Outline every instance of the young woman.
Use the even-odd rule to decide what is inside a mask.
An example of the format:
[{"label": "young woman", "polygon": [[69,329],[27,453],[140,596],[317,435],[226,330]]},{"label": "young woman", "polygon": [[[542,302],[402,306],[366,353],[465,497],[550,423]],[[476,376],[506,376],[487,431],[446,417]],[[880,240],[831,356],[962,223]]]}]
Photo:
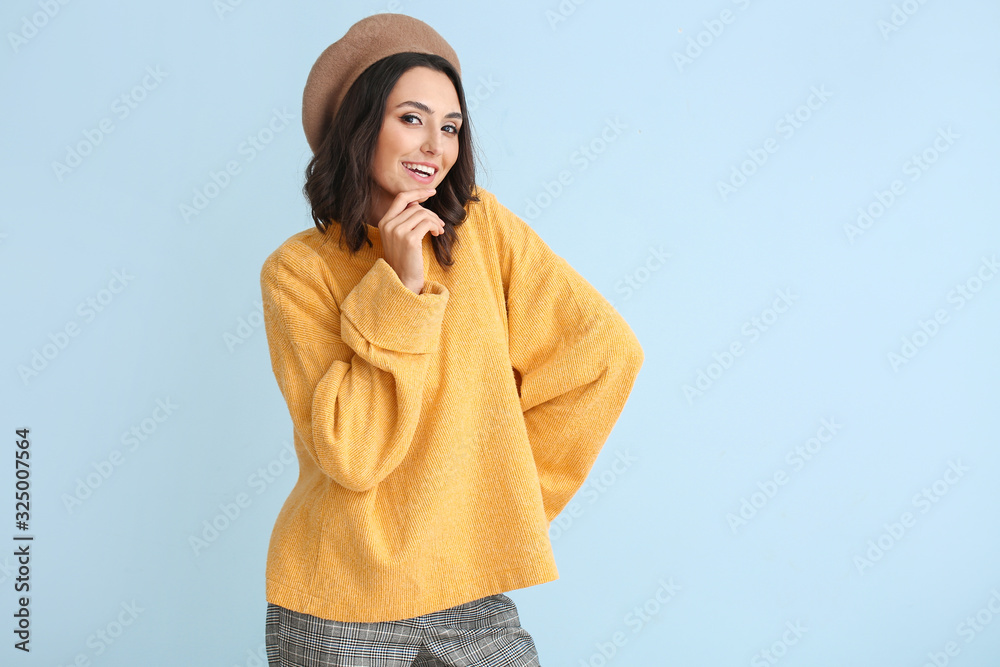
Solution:
[{"label": "young woman", "polygon": [[607,301],[521,220],[475,183],[473,145],[458,59],[451,47],[428,25],[404,15],[380,14],[361,21],[321,54],[310,73],[303,96],[303,123],[314,157],[307,168],[305,188],[316,227],[294,234],[266,259],[260,275],[271,364],[292,420],[300,476],[276,519],[269,546],[266,576],[266,639],[270,666],[373,665],[400,667],[423,665],[539,666],[537,650],[506,592],[558,579],[548,527],[581,486],[622,410],[644,358],[633,331]]}]

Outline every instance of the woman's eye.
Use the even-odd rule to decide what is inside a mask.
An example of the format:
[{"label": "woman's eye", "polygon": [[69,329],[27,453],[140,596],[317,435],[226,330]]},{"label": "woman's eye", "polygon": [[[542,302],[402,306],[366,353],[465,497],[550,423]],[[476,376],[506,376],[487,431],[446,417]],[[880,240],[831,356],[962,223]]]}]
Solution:
[{"label": "woman's eye", "polygon": [[[420,117],[414,114],[404,114],[399,119],[405,124],[413,125],[422,123]],[[459,134],[459,128],[454,125],[448,125],[441,128],[446,132],[455,135]]]}]

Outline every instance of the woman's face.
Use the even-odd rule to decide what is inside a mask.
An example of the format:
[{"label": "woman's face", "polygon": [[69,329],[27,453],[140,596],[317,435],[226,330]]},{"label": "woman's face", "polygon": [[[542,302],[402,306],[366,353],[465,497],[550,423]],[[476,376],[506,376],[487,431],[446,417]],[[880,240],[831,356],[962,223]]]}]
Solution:
[{"label": "woman's face", "polygon": [[398,193],[415,189],[434,188],[440,185],[457,158],[459,151],[458,133],[462,122],[459,99],[453,84],[446,74],[424,67],[413,67],[401,76],[388,97],[382,126],[377,140],[373,162],[373,176],[376,186],[374,212],[381,216]]}]

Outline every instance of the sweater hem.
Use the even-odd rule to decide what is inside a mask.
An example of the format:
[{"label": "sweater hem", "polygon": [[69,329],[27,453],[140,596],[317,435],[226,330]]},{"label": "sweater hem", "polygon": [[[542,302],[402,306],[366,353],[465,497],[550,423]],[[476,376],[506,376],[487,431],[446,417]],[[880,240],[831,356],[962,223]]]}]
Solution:
[{"label": "sweater hem", "polygon": [[[347,599],[335,601],[293,587],[271,578],[266,578],[266,602],[280,606],[290,610],[324,619],[345,622],[375,622],[405,620],[463,604],[484,597],[550,582],[560,578],[555,565],[551,567],[517,568],[499,571],[468,584],[449,595],[442,595],[416,602],[412,600],[395,600],[391,606],[380,609],[360,607]],[[392,598],[391,585],[383,590],[390,590],[387,597]],[[369,596],[363,596],[361,602],[371,601]]]}]

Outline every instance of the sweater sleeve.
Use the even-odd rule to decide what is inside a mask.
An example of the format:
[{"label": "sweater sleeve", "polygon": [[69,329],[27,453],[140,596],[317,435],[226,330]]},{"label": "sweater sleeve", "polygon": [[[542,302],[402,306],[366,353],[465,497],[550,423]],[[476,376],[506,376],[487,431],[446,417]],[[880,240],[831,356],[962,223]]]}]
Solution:
[{"label": "sweater sleeve", "polygon": [[338,305],[328,285],[334,280],[319,255],[305,245],[295,245],[269,256],[260,272],[265,326],[273,372],[287,404],[296,433],[319,468],[335,482],[353,491],[368,491],[390,474],[403,459],[412,441],[421,411],[423,384],[430,356],[437,349],[449,291],[441,284],[427,279],[419,296],[404,285],[384,258],[380,258]]},{"label": "sweater sleeve", "polygon": [[506,296],[510,358],[519,386],[521,407],[540,482],[547,520],[551,522],[566,506],[584,482],[624,406],[645,357],[634,332],[608,301],[561,257],[554,253],[531,227],[497,201],[492,195],[484,197],[498,231],[498,249]]}]

